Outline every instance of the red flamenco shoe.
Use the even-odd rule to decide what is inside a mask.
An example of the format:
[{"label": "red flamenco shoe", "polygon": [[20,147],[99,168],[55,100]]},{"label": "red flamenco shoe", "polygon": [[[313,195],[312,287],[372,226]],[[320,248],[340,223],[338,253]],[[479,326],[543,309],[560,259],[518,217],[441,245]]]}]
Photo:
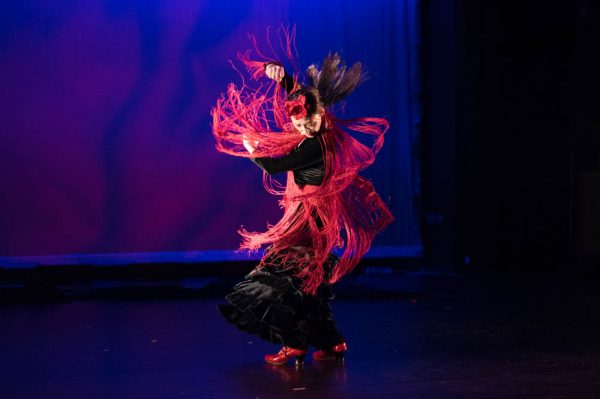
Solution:
[{"label": "red flamenco shoe", "polygon": [[348,348],[347,343],[343,342],[327,350],[320,350],[313,353],[313,360],[320,361],[328,361],[335,360],[339,362],[344,362],[344,355]]},{"label": "red flamenco shoe", "polygon": [[305,356],[307,351],[305,350],[297,349],[286,346],[282,346],[284,347],[276,354],[267,354],[264,358],[267,363],[276,365],[285,364],[289,360],[295,357],[295,364],[298,366],[303,365]]}]

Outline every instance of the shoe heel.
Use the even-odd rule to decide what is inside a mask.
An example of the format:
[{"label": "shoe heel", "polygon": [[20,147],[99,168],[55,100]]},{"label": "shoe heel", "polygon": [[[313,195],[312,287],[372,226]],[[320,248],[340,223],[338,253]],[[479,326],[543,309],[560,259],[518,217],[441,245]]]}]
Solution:
[{"label": "shoe heel", "polygon": [[295,363],[296,367],[302,367],[304,364],[305,354],[301,354],[303,355],[297,355],[295,358]]},{"label": "shoe heel", "polygon": [[347,344],[345,342],[341,342],[343,343],[337,345],[332,348],[332,350],[335,356],[335,360],[339,363],[343,363],[344,361],[344,355],[348,348]]}]

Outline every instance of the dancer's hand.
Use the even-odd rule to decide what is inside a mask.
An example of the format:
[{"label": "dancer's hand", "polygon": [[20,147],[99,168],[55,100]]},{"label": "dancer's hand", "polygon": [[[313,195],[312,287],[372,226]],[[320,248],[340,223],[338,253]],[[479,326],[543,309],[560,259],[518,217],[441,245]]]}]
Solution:
[{"label": "dancer's hand", "polygon": [[252,144],[247,139],[245,135],[244,134],[243,143],[244,146],[251,155],[256,149],[258,145],[258,141],[255,140]]},{"label": "dancer's hand", "polygon": [[273,63],[269,63],[271,64],[268,64],[265,70],[266,75],[271,79],[275,80],[279,83],[283,78],[285,74],[284,68],[281,66]]}]

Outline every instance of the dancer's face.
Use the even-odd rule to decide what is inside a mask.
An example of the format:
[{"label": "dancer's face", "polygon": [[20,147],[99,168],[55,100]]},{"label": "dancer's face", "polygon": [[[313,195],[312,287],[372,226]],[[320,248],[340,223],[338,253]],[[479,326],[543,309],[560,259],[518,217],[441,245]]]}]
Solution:
[{"label": "dancer's face", "polygon": [[313,137],[319,131],[321,127],[322,117],[320,113],[313,114],[314,115],[300,119],[296,119],[296,118],[292,116],[291,119],[294,126],[301,134],[307,137]]}]

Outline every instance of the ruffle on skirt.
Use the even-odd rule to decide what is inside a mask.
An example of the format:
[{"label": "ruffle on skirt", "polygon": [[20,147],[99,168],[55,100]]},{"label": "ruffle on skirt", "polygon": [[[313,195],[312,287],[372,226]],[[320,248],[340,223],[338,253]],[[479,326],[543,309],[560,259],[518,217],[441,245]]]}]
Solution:
[{"label": "ruffle on skirt", "polygon": [[[287,265],[259,266],[246,276],[244,280],[234,286],[234,290],[225,297],[228,303],[217,306],[219,311],[227,321],[243,331],[256,335],[266,341],[301,348],[310,344],[317,347],[329,347],[341,342],[343,338],[335,326],[329,301],[335,297],[328,283],[321,284],[315,296],[308,295],[300,290],[301,281],[293,275],[295,271]],[[339,258],[332,253],[327,263],[326,274],[336,264]],[[302,251],[301,247],[293,247],[293,251]],[[267,252],[267,256],[277,256]]]}]

